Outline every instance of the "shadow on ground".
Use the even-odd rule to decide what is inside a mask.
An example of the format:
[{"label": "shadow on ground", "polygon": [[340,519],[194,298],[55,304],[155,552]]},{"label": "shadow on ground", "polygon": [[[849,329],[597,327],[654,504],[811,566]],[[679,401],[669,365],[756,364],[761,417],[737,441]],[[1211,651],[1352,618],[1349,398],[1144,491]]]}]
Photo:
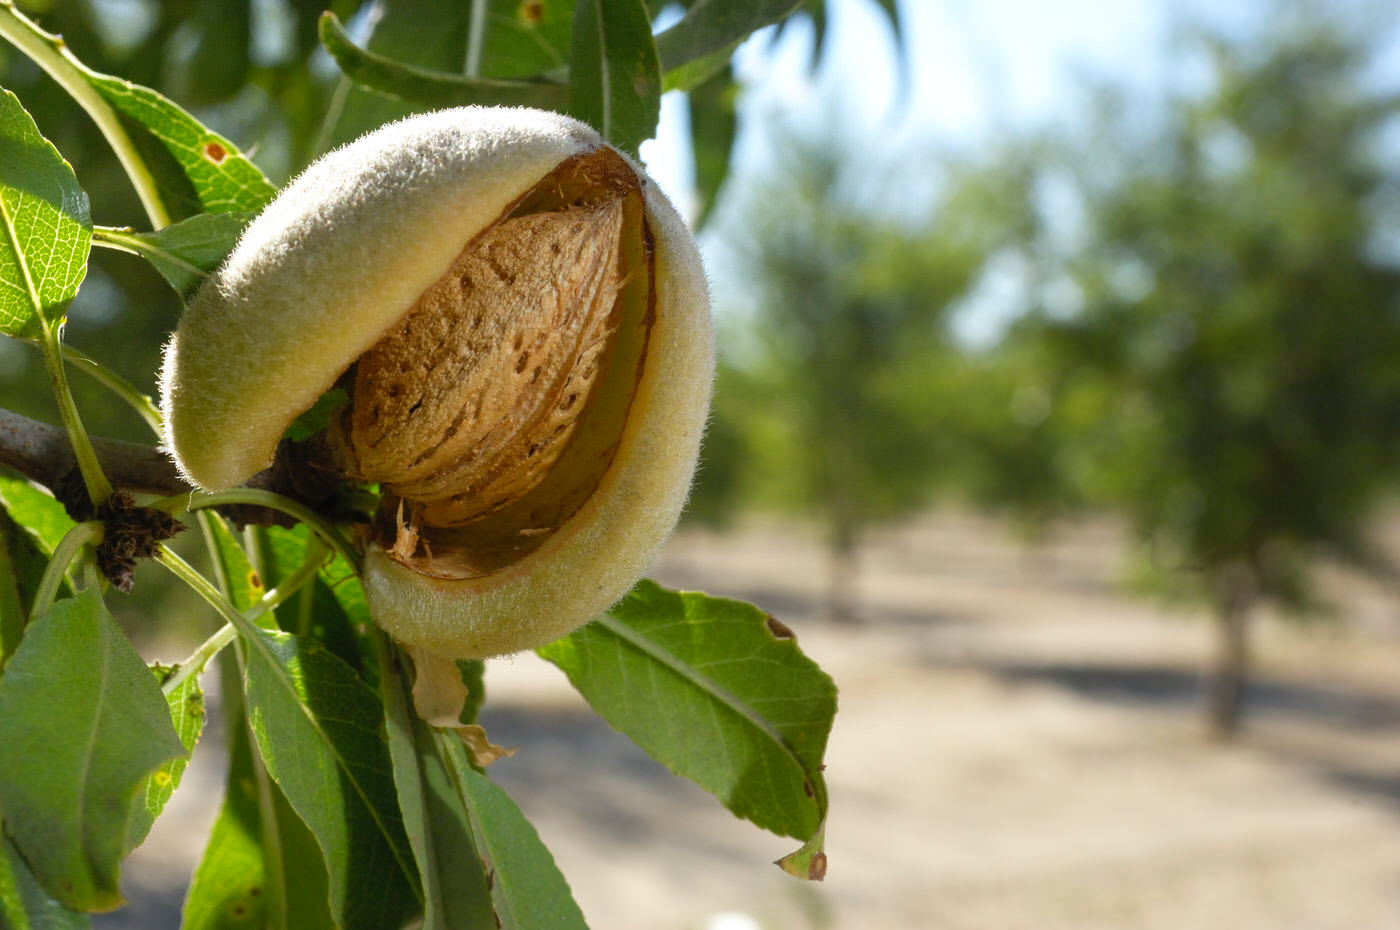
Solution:
[{"label": "shadow on ground", "polygon": [[[1045,683],[1065,688],[1081,697],[1127,705],[1193,708],[1202,706],[1206,696],[1202,674],[1177,667],[1145,665],[1112,665],[1066,662],[977,661],[974,666],[1010,684]],[[1306,718],[1315,724],[1357,731],[1389,730],[1400,727],[1400,698],[1381,696],[1310,682],[1257,677],[1247,685],[1244,712],[1247,717],[1264,718],[1283,715]]]}]

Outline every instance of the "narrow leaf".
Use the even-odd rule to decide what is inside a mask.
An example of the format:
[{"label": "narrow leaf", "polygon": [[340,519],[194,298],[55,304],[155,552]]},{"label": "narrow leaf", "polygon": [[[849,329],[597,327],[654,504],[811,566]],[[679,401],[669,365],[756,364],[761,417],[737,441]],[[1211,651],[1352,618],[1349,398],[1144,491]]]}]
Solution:
[{"label": "narrow leaf", "polygon": [[694,223],[695,228],[701,227],[712,212],[720,189],[727,175],[737,130],[736,100],[737,90],[731,69],[726,65],[723,70],[692,90],[689,97],[691,133],[699,207]]},{"label": "narrow leaf", "polygon": [[471,768],[465,749],[455,737],[444,736],[437,741],[471,821],[476,846],[491,877],[491,894],[501,930],[586,930],[586,924],[565,879],[538,834],[508,795],[485,776]]},{"label": "narrow leaf", "polygon": [[276,788],[255,766],[247,729],[240,721],[231,743],[227,789],[220,813],[188,890],[183,907],[182,930],[261,930],[267,928],[294,930],[331,926],[327,878],[316,842]]},{"label": "narrow leaf", "polygon": [[0,502],[0,669],[7,657],[18,648],[33,598],[47,563],[34,538],[10,518],[2,502]]},{"label": "narrow leaf", "polygon": [[836,689],[830,678],[800,651],[788,630],[753,605],[691,592],[671,592],[645,580],[614,608],[584,628],[538,651],[562,669],[595,710],[654,758],[717,796],[733,813],[775,833],[807,841],[817,835],[828,808],[821,763],[836,707]]},{"label": "narrow leaf", "polygon": [[565,84],[547,80],[514,80],[475,78],[420,67],[395,60],[358,47],[351,40],[334,14],[327,11],[321,18],[319,27],[321,42],[348,79],[365,88],[412,103],[438,107],[473,105],[525,106],[563,111],[567,103],[569,90]]},{"label": "narrow leaf", "polygon": [[244,212],[195,215],[154,232],[140,233],[125,229],[98,229],[97,240],[134,252],[147,260],[185,301],[192,297],[210,273],[217,269],[236,244],[244,229],[255,214]]},{"label": "narrow leaf", "polygon": [[0,799],[10,833],[44,888],[72,909],[92,911],[109,910],[124,903],[118,888],[119,862],[125,852],[127,822],[136,790],[151,771],[184,751],[156,681],[108,613],[95,589],[86,589],[71,599],[60,601],[29,627],[21,645],[6,665],[0,688]]},{"label": "narrow leaf", "polygon": [[474,724],[485,699],[485,662],[479,660],[458,660],[456,663],[463,682],[467,689],[467,699],[459,719],[462,724]]},{"label": "narrow leaf", "polygon": [[676,90],[689,92],[728,67],[738,42],[710,54],[690,61],[685,64],[663,72],[663,93]]},{"label": "narrow leaf", "polygon": [[242,741],[241,759],[237,739],[233,749],[225,798],[184,901],[181,926],[187,930],[228,930],[266,926],[265,864],[259,819],[257,788],[246,737]]},{"label": "narrow leaf", "polygon": [[697,59],[731,48],[758,29],[778,21],[802,5],[802,0],[752,0],[737,3],[730,0],[696,0],[689,4],[685,17],[656,37],[656,44],[663,68],[668,72]]},{"label": "narrow leaf", "polygon": [[642,0],[578,0],[575,14],[571,64],[570,114],[596,128],[609,142],[634,155],[642,142],[654,136],[659,117],[661,86],[659,61],[647,11]]},{"label": "narrow leaf", "polygon": [[[127,849],[133,849],[141,844],[179,784],[192,752],[202,732],[205,718],[204,695],[199,685],[197,670],[165,696],[169,708],[172,724],[186,753],[170,760],[146,778],[144,785],[137,791],[127,831]],[[175,671],[174,667],[156,665],[151,669],[158,683],[163,685]]]},{"label": "narrow leaf", "polygon": [[10,930],[83,930],[92,926],[88,915],[69,910],[51,897],[38,883],[11,841],[3,834],[3,825],[0,825],[0,926]]},{"label": "narrow leaf", "polygon": [[[209,514],[209,531],[214,540],[214,555],[218,560],[218,573],[222,576],[231,604],[243,611],[258,603],[272,583],[258,574],[244,551],[220,515]],[[270,625],[269,619],[261,625]]]},{"label": "narrow leaf", "polygon": [[473,841],[470,823],[444,765],[435,753],[433,732],[413,711],[403,655],[396,653],[389,658],[384,692],[388,730],[388,741],[398,799],[422,885],[425,908],[423,930],[492,930],[496,927],[485,869]]},{"label": "narrow leaf", "polygon": [[254,735],[262,760],[295,811],[317,839],[329,877],[332,913],[345,930],[391,926],[404,915],[407,902],[418,905],[408,878],[414,863],[397,806],[390,759],[380,733],[382,717],[380,702],[347,665],[316,644],[285,633],[268,632],[245,623],[240,629],[246,648],[246,697]]},{"label": "narrow leaf", "polygon": [[85,276],[92,229],[87,196],[79,186],[71,167],[39,132],[35,124],[13,93],[0,89],[0,227],[0,332],[13,336],[35,337],[46,321],[58,322]]},{"label": "narrow leaf", "polygon": [[[342,559],[336,558],[326,563],[311,586],[278,611],[278,625],[288,632],[312,637],[364,678],[372,690],[375,685],[372,668],[365,663],[364,656],[373,653],[373,648],[364,632],[372,629],[360,584],[352,569]],[[310,532],[303,524],[293,529],[270,527],[261,530],[269,585],[276,585],[306,560]]]}]

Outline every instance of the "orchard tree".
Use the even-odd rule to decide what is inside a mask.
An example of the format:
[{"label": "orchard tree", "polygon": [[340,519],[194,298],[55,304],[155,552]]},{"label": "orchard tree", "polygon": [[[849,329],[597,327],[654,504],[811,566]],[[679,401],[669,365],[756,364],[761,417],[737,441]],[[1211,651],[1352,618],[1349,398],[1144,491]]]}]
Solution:
[{"label": "orchard tree", "polygon": [[1048,319],[1044,331],[1063,371],[1095,379],[1116,399],[1102,425],[1112,436],[1110,496],[1126,510],[1158,559],[1192,574],[1214,606],[1219,648],[1209,679],[1209,723],[1221,735],[1237,729],[1245,685],[1249,618],[1261,600],[1298,608],[1308,601],[1309,562],[1322,550],[1365,567],[1381,564],[1365,533],[1379,495],[1395,481],[1400,435],[1400,271],[1378,223],[1395,180],[1379,134],[1400,109],[1400,99],[1372,88],[1367,44],[1326,24],[1288,20],[1259,42],[1198,36],[1192,47],[1210,63],[1210,91],[1171,99],[1158,129],[1138,138],[1118,128],[1131,112],[1126,99],[1105,97],[1098,131],[1065,159],[1064,174],[1073,177],[1084,213],[1083,238],[1063,269],[1083,297],[1081,310],[1066,319]]},{"label": "orchard tree", "polygon": [[[655,131],[662,89],[705,89],[692,109],[721,127],[705,134],[704,186],[712,193],[725,174],[733,47],[798,4],[697,2],[659,33],[643,0],[374,4],[366,49],[340,26],[358,7],[293,4],[284,35],[257,35],[246,3],[170,4],[134,39],[90,4],[58,1],[50,12],[74,40],[64,43],[5,0],[0,17],[12,67],[41,104],[37,123],[18,94],[0,90],[0,333],[33,359],[57,424],[1,409],[0,542],[0,924],[14,928],[90,926],[88,914],[121,907],[120,864],[161,814],[204,730],[204,675],[220,670],[229,787],[183,906],[184,927],[423,928],[584,927],[568,886],[530,823],[484,771],[501,753],[477,724],[488,658],[530,648],[557,665],[600,714],[665,765],[715,794],[734,814],[801,844],[777,864],[800,879],[824,877],[825,753],[836,689],[781,623],[749,604],[666,590],[639,577],[684,504],[707,404],[714,356],[704,275],[691,234],[634,158]],[[210,636],[178,664],[147,664],[109,613],[140,561],[151,561],[209,605]],[[181,315],[164,353],[159,406],[150,400],[162,324],[115,302],[90,359],[68,344],[64,323],[80,287],[97,307],[114,295],[84,282],[93,245],[166,279]],[[252,156],[178,103],[263,113],[240,131],[276,125],[278,177],[343,141],[281,192]],[[89,431],[105,423],[69,387],[77,370],[131,411],[144,442],[111,441]],[[120,59],[171,96],[84,63],[85,50]],[[203,557],[190,562],[166,541],[195,525]],[[329,52],[338,74],[308,65],[316,47]],[[149,364],[125,378],[106,362]],[[119,176],[135,195],[107,197]]]},{"label": "orchard tree", "polygon": [[716,414],[736,420],[748,453],[733,460],[751,472],[737,483],[759,502],[816,516],[830,552],[828,612],[838,620],[857,616],[857,556],[862,535],[874,524],[909,512],[930,498],[954,443],[949,430],[963,370],[947,327],[951,310],[976,283],[987,261],[1026,216],[1024,187],[992,182],[969,166],[948,163],[942,197],[915,223],[895,221],[865,204],[870,178],[863,161],[829,140],[786,140],[780,174],[759,183],[737,221],[725,229],[725,250],[742,269],[753,295],[737,315],[728,345],[732,384],[743,383],[743,393],[717,397]]}]

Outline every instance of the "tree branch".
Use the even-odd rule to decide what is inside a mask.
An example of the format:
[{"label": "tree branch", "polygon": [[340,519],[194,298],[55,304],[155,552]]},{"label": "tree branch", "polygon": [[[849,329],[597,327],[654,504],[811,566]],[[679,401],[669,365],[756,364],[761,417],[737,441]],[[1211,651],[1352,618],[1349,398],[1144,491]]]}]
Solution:
[{"label": "tree branch", "polygon": [[[64,429],[0,409],[0,463],[13,468],[31,480],[43,485],[62,500],[62,493],[76,467],[76,460]],[[172,460],[158,448],[140,444],[94,438],[93,445],[103,470],[115,487],[135,492],[168,495],[194,489],[179,476]]]},{"label": "tree branch", "polygon": [[[8,466],[47,488],[78,520],[90,518],[75,457],[64,429],[0,408],[0,465]],[[93,437],[92,444],[104,473],[117,490],[166,496],[198,490],[181,478],[170,456],[159,447]],[[305,443],[283,442],[273,466],[252,476],[243,486],[273,491],[318,510],[335,496],[342,483],[341,472],[313,458],[320,446],[314,441]],[[290,518],[264,507],[236,505],[219,509],[240,523],[287,524]]]}]

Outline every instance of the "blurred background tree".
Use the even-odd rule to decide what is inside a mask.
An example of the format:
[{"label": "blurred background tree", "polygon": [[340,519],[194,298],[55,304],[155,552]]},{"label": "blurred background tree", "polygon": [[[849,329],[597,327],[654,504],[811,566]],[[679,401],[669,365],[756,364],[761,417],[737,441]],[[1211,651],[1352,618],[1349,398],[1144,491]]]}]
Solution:
[{"label": "blurred background tree", "polygon": [[1055,173],[1072,184],[1083,213],[1082,234],[1055,272],[1076,289],[1082,307],[1066,316],[1042,315],[1038,328],[1051,367],[1113,394],[1098,428],[1109,467],[1100,471],[1102,499],[1126,513],[1162,568],[1194,578],[1211,603],[1220,637],[1208,691],[1210,725],[1223,735],[1237,728],[1245,679],[1249,617],[1261,599],[1294,609],[1309,606],[1311,564],[1320,550],[1366,568],[1390,569],[1366,537],[1373,509],[1396,476],[1400,421],[1400,272],[1377,224],[1396,177],[1382,155],[1381,134],[1400,107],[1400,100],[1368,91],[1364,76],[1371,59],[1365,39],[1316,20],[1283,19],[1271,34],[1247,43],[1193,32],[1184,48],[1201,52],[1211,68],[1209,92],[1172,98],[1156,131],[1126,130],[1135,103],[1112,91],[1099,94],[1093,128],[1084,138],[1066,139]]},{"label": "blurred background tree", "polygon": [[744,306],[736,308],[722,342],[728,356],[717,393],[715,416],[697,495],[705,514],[713,514],[721,496],[734,503],[743,488],[752,504],[815,516],[829,548],[827,612],[837,620],[858,618],[857,556],[862,535],[871,526],[925,506],[947,474],[958,440],[952,425],[957,396],[968,381],[948,328],[949,312],[978,279],[986,262],[1029,216],[1025,186],[1030,176],[986,178],[978,167],[944,164],[944,195],[915,223],[902,222],[865,206],[871,178],[863,163],[834,139],[788,136],[781,174],[761,180],[744,196],[750,207],[722,230],[723,249],[733,271],[753,287]]},{"label": "blurred background tree", "polygon": [[[692,221],[704,225],[715,276],[744,283],[744,294],[721,307],[723,363],[692,517],[718,525],[753,507],[806,516],[819,525],[831,551],[827,599],[831,615],[857,615],[856,562],[865,531],[947,499],[1005,516],[1028,540],[1044,539],[1059,520],[1090,509],[1124,515],[1135,528],[1159,574],[1208,595],[1220,620],[1210,719],[1223,732],[1237,724],[1250,608],[1261,600],[1301,609],[1310,605],[1309,566],[1320,549],[1373,569],[1384,564],[1366,538],[1370,514],[1395,474],[1400,385],[1396,328],[1393,137],[1396,102],[1374,79],[1376,30],[1308,7],[1279,6],[1271,31],[1185,32],[1172,55],[1185,75],[1165,102],[1119,83],[1080,97],[1079,118],[1028,134],[1002,125],[955,154],[920,140],[877,146],[841,134],[852,122],[830,104],[822,132],[791,127],[767,132],[768,156],[730,163],[741,141],[742,65],[693,69],[668,85],[687,90]],[[317,49],[318,4],[173,0],[163,3],[51,0],[24,5],[93,66],[159,88],[250,151],[279,184],[318,153],[382,119],[429,107],[355,87]],[[356,41],[372,51],[447,73],[505,78],[548,70],[569,40],[573,3],[489,3],[499,43],[474,48],[464,5],[430,0],[331,3]],[[148,390],[179,304],[144,262],[100,249],[69,320],[72,339]],[[0,48],[0,83],[22,95],[42,129],[74,162],[101,224],[140,216],[139,205],[87,118],[25,59]],[[29,347],[0,342],[0,390],[9,409],[53,420],[43,375]],[[77,379],[78,400],[98,433],[137,439],[144,427],[106,392]],[[812,26],[807,68],[831,47],[828,3],[804,3],[782,30]],[[993,340],[967,340],[960,324],[984,314],[1019,319]],[[894,1],[871,8],[905,42]],[[993,288],[1009,261],[1023,270],[1020,288]],[[675,5],[649,5],[662,28]]]}]

